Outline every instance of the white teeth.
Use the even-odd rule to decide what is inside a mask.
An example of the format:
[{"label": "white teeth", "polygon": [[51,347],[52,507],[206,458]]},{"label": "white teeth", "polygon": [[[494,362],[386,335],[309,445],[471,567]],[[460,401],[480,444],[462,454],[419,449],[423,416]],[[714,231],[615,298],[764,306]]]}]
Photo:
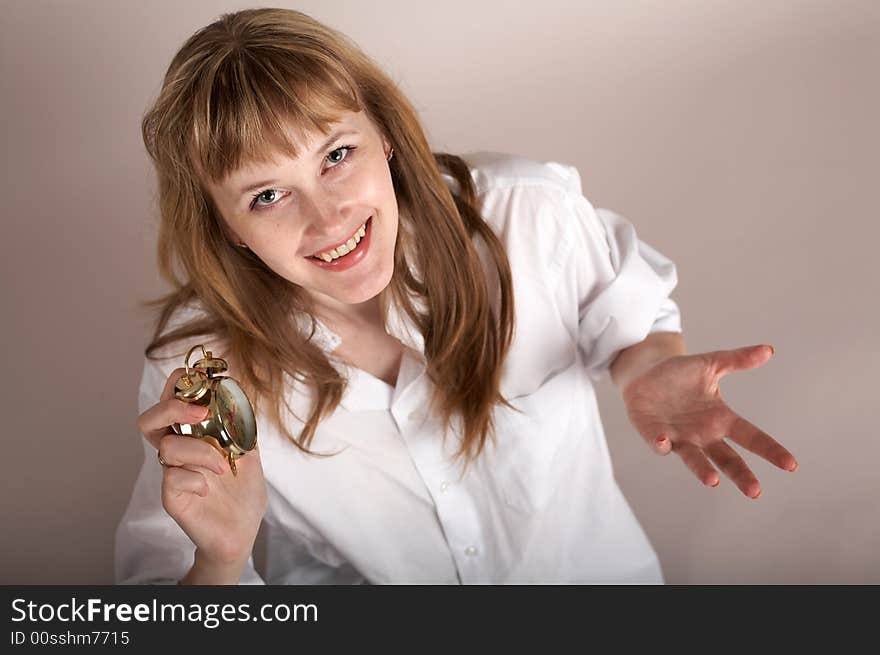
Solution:
[{"label": "white teeth", "polygon": [[349,239],[346,243],[335,248],[315,256],[328,263],[354,250],[359,242],[365,236],[366,230],[364,223],[357,231],[354,236]]}]

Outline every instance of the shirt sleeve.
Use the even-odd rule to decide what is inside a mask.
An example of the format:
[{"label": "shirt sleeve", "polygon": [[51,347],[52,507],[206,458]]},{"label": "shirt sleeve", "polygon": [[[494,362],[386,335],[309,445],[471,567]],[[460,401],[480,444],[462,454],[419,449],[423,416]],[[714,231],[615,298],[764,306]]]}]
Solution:
[{"label": "shirt sleeve", "polygon": [[648,334],[656,332],[682,332],[679,306],[669,296],[677,284],[677,270],[673,262],[648,244],[640,240],[633,225],[623,217],[609,210],[595,209],[581,193],[570,194],[574,220],[571,226],[572,247],[570,261],[576,281],[578,309],[578,345],[588,374],[594,382],[598,381],[620,351],[645,339]]},{"label": "shirt sleeve", "polygon": [[[115,538],[115,579],[117,584],[175,584],[188,573],[194,562],[195,546],[179,525],[165,510],[161,500],[162,466],[158,463],[155,448],[140,435],[144,454],[144,461],[136,481],[130,501],[117,528]],[[158,402],[166,379],[177,363],[162,365],[162,360],[146,360],[139,391],[139,413]],[[251,555],[238,584],[264,584],[263,578],[256,572]]]}]

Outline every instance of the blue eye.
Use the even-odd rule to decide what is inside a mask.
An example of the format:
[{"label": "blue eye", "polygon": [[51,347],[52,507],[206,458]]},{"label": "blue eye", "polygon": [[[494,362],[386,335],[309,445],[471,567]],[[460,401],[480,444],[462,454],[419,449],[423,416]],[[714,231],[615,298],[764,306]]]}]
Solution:
[{"label": "blue eye", "polygon": [[330,152],[327,156],[329,157],[335,153],[345,151],[345,155],[341,159],[336,161],[334,166],[331,166],[331,168],[335,168],[339,165],[346,160],[349,152],[354,150],[356,148],[353,146],[342,146]]},{"label": "blue eye", "polygon": [[[280,193],[274,189],[266,189],[254,195],[250,205],[251,210],[263,211],[269,209],[274,206],[278,202],[270,202],[269,204],[261,205],[257,202],[260,198],[270,193],[276,196]],[[341,146],[328,153],[327,157],[331,157],[334,153],[345,152],[341,159],[336,160],[333,165],[328,167],[330,169],[342,168],[348,164],[348,153],[356,149],[356,146]]]}]

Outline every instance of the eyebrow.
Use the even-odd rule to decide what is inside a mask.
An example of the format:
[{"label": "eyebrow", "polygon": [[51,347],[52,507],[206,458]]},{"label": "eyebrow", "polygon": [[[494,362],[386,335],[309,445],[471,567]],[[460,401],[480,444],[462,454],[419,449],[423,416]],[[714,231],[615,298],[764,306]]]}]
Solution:
[{"label": "eyebrow", "polygon": [[[316,150],[316,154],[321,153],[332,145],[334,141],[343,136],[350,135],[355,135],[359,133],[355,130],[351,129],[341,129],[336,131]],[[241,189],[239,193],[239,196],[258,189],[259,188],[267,185],[276,184],[280,182],[279,180],[264,180],[264,181],[253,183]]]}]

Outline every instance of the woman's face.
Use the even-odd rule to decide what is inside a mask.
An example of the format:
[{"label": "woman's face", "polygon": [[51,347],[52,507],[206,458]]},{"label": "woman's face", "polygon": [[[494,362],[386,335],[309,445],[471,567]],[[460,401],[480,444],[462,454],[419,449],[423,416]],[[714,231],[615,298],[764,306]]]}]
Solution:
[{"label": "woman's face", "polygon": [[390,146],[363,112],[348,112],[332,127],[329,135],[292,133],[301,156],[296,160],[278,155],[277,163],[242,168],[232,174],[219,186],[208,183],[208,188],[236,243],[243,243],[274,272],[308,291],[320,305],[345,315],[348,305],[363,303],[377,296],[390,282],[393,271],[394,249],[398,226],[398,209],[387,158]]}]

